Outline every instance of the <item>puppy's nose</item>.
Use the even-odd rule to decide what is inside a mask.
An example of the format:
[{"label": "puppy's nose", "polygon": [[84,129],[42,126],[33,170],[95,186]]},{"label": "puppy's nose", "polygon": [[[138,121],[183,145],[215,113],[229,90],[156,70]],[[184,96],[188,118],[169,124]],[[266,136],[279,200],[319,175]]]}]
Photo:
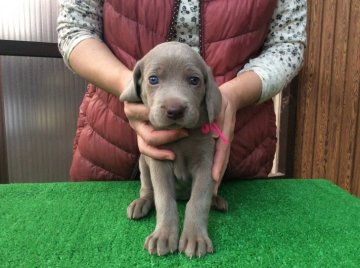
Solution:
[{"label": "puppy's nose", "polygon": [[166,114],[169,119],[176,120],[182,118],[184,116],[185,108],[187,108],[182,105],[177,104],[177,105],[174,104],[169,106],[166,109]]}]

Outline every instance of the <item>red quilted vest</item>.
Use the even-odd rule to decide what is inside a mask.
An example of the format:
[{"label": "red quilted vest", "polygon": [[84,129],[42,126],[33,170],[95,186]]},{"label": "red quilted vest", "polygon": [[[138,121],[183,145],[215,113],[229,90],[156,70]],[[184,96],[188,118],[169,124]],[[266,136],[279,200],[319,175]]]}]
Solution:
[{"label": "red quilted vest", "polygon": [[[137,164],[139,154],[135,135],[128,123],[121,104],[117,98],[90,84],[81,106],[74,146],[74,154],[70,174],[73,181],[90,180],[125,180],[138,177]],[[207,64],[211,67],[216,80],[219,85],[233,78],[236,74],[249,59],[258,55],[267,35],[269,26],[276,4],[277,0],[200,0],[201,27],[200,34],[201,53]],[[105,0],[103,13],[104,31],[104,40],[113,52],[128,68],[133,69],[136,62],[152,48],[158,44],[167,40],[171,40],[174,31],[171,26],[176,19],[179,5],[179,1],[169,0],[136,1],[120,0]],[[226,177],[238,178],[247,177],[266,177],[271,170],[276,144],[276,131],[274,110],[272,100],[263,104],[243,109],[238,111],[234,137],[231,147],[230,159]]]}]

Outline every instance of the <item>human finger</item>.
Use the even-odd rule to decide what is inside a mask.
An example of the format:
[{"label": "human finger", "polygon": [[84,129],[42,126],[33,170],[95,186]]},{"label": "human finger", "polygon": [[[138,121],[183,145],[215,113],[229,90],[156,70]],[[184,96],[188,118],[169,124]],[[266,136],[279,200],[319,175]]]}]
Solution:
[{"label": "human finger", "polygon": [[144,105],[145,104],[139,103],[133,103],[125,102],[124,107],[124,111],[129,121],[133,120],[140,121],[148,121],[149,113],[149,108]]},{"label": "human finger", "polygon": [[171,150],[161,149],[157,148],[148,144],[138,135],[138,143],[139,151],[143,154],[155,159],[162,160],[174,160],[176,156],[175,156],[174,152],[170,151]]},{"label": "human finger", "polygon": [[216,143],[215,151],[212,169],[212,173],[215,185],[214,186],[214,193],[217,194],[218,189],[226,169],[229,161],[230,151],[230,144],[233,138],[236,119],[236,113],[233,109],[231,105],[226,98],[223,98],[222,107],[220,115],[216,121],[217,124],[221,129],[222,134],[227,138],[228,142],[224,142],[222,139],[218,139]]},{"label": "human finger", "polygon": [[136,122],[136,123],[132,125],[132,126],[140,137],[144,140],[144,142],[151,146],[158,146],[176,141],[180,139],[188,136],[188,132],[184,129],[164,130],[156,130],[150,125],[144,122]]},{"label": "human finger", "polygon": [[224,144],[222,140],[218,139],[216,146],[216,149],[213,162],[212,170],[212,174],[214,182],[214,194],[217,194],[218,189],[220,185],[227,166],[228,164],[230,152],[230,145],[228,144]]}]

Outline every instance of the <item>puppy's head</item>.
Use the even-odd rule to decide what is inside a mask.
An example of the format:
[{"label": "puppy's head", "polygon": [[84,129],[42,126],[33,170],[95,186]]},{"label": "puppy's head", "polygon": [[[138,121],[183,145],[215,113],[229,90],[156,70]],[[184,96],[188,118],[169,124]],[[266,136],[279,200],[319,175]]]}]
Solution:
[{"label": "puppy's head", "polygon": [[131,102],[143,102],[150,110],[149,119],[151,124],[157,129],[190,128],[198,127],[207,121],[211,122],[218,116],[221,106],[221,94],[212,76],[210,68],[206,65],[201,56],[187,45],[176,42],[169,42],[158,45],[147,54],[136,64],[133,74],[133,80],[120,96],[120,100]]}]

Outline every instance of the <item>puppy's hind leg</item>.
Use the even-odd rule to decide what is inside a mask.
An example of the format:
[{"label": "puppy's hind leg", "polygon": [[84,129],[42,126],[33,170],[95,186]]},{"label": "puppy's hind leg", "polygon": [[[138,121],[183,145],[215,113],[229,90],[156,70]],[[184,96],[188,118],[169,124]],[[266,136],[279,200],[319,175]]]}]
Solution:
[{"label": "puppy's hind leg", "polygon": [[127,217],[130,219],[139,219],[145,217],[154,206],[154,198],[153,189],[151,181],[149,168],[143,156],[141,154],[139,161],[139,166],[141,173],[140,177],[141,181],[140,198],[136,199],[128,206],[127,211]]},{"label": "puppy's hind leg", "polygon": [[227,212],[228,210],[228,202],[222,197],[218,195],[213,195],[212,198],[211,209],[222,212]]}]

